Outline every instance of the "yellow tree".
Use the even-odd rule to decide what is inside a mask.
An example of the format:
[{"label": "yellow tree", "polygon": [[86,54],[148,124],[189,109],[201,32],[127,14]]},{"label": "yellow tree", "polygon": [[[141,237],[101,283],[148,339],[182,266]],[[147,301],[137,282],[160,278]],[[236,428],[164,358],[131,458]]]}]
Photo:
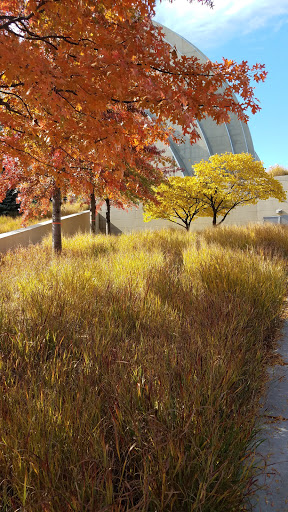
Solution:
[{"label": "yellow tree", "polygon": [[206,207],[203,202],[198,180],[194,177],[170,177],[167,182],[160,184],[155,190],[155,199],[148,202],[144,205],[144,221],[148,222],[154,219],[165,219],[186,228],[189,231],[191,223],[195,217],[201,213],[203,214]]},{"label": "yellow tree", "polygon": [[233,209],[240,205],[249,204],[255,204],[260,200],[264,200],[270,197],[274,197],[281,201],[286,200],[286,195],[281,184],[265,171],[262,162],[254,160],[253,155],[246,153],[236,154],[228,153],[220,155],[216,154],[210,157],[208,161],[203,160],[199,163],[194,165],[195,178],[201,191],[201,200],[205,208],[199,212],[199,216],[211,216],[213,219],[213,225],[216,226],[218,217],[222,217],[218,224],[222,223]]},{"label": "yellow tree", "polygon": [[274,164],[276,165],[271,166],[267,171],[270,175],[274,177],[279,176],[283,176],[288,175],[288,168],[278,164]]}]

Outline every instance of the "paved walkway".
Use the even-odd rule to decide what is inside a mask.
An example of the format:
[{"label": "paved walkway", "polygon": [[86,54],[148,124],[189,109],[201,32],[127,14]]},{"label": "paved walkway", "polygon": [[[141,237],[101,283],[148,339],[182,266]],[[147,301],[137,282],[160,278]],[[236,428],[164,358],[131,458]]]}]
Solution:
[{"label": "paved walkway", "polygon": [[263,403],[262,413],[265,418],[265,423],[263,429],[259,435],[259,439],[267,438],[261,444],[258,449],[260,457],[265,463],[265,473],[258,478],[258,482],[263,488],[259,489],[251,501],[255,512],[288,512],[288,320],[285,320],[283,331],[283,336],[278,345],[277,354],[277,362],[280,364],[276,364],[269,369],[270,379],[268,383],[267,394]]}]

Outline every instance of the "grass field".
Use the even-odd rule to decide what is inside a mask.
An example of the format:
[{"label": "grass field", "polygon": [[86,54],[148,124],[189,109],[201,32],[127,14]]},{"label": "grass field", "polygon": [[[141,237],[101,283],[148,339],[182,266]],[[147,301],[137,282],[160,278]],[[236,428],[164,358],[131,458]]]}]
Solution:
[{"label": "grass field", "polygon": [[[26,222],[25,226],[22,225],[22,221],[21,216],[14,217],[10,216],[0,216],[0,234],[15,230],[41,222],[51,219],[52,215],[52,208],[45,216],[41,217],[32,218]],[[62,216],[70,215],[76,213],[80,212],[89,208],[87,205],[80,202],[76,202],[72,204],[68,203],[64,203],[61,208],[62,212]]]},{"label": "grass field", "polygon": [[99,512],[238,512],[245,509],[244,503],[253,483],[253,460],[247,451],[249,445],[252,452],[259,395],[263,388],[268,357],[279,322],[286,292],[286,259],[288,252],[287,231],[278,226],[258,226],[247,228],[219,228],[198,234],[175,231],[148,232],[116,237],[81,235],[64,240],[62,256],[51,256],[51,239],[46,239],[43,244],[7,254],[1,259],[0,320],[0,369],[1,373],[0,416],[0,478],[1,512]]}]

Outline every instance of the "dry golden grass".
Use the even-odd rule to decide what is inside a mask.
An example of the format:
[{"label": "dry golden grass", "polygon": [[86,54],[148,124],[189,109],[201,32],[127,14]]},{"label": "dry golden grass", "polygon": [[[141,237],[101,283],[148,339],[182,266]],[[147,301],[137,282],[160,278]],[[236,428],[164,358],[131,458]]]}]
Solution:
[{"label": "dry golden grass", "polygon": [[264,224],[259,223],[241,227],[233,226],[220,226],[216,228],[207,229],[201,234],[201,238],[210,243],[215,243],[219,244],[223,247],[255,252],[269,259],[273,259],[278,258],[286,261],[288,257],[288,232],[287,227],[270,223]]},{"label": "dry golden grass", "polygon": [[[253,471],[246,447],[253,446],[255,418],[269,347],[278,323],[286,290],[286,272],[279,255],[281,243],[275,241],[282,231],[266,232],[255,229],[254,235],[239,230],[239,242],[235,230],[216,230],[199,235],[173,231],[149,232],[113,237],[82,235],[64,240],[62,257],[52,257],[49,238],[41,245],[9,253],[2,259],[0,301],[0,364],[1,373],[0,416],[1,447],[0,454],[1,512],[20,510],[27,512],[125,512],[240,512],[253,478]],[[267,239],[276,249],[269,252]]]}]

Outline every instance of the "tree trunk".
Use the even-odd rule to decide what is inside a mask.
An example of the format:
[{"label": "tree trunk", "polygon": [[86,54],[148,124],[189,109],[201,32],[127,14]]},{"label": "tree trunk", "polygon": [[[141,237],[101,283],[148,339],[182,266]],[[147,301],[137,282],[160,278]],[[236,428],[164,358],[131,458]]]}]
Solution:
[{"label": "tree trunk", "polygon": [[111,230],[110,213],[110,203],[109,198],[106,198],[105,203],[106,201],[106,235],[111,235]]},{"label": "tree trunk", "polygon": [[190,229],[190,224],[185,224],[185,228],[188,233]]},{"label": "tree trunk", "polygon": [[216,227],[217,223],[217,216],[216,212],[213,212],[213,227]]},{"label": "tree trunk", "polygon": [[91,192],[90,199],[90,233],[92,234],[96,234],[96,203],[94,189],[92,194]]},{"label": "tree trunk", "polygon": [[52,199],[52,248],[54,253],[60,254],[62,250],[61,229],[61,191],[59,187],[55,186]]}]

